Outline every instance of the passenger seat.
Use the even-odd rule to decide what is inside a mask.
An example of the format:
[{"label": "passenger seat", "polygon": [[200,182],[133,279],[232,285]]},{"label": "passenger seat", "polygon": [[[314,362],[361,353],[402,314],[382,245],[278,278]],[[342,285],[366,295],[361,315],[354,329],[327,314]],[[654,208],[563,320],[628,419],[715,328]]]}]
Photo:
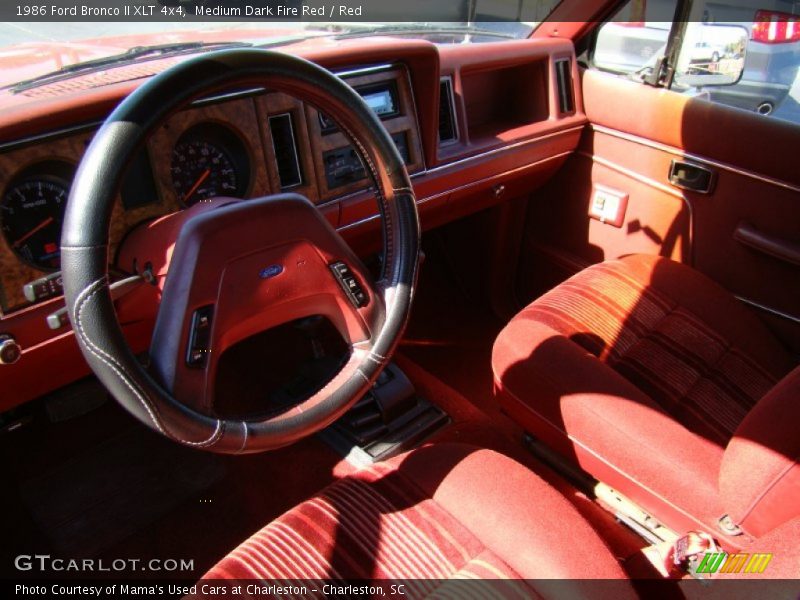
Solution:
[{"label": "passenger seat", "polygon": [[495,340],[492,361],[497,398],[503,409],[532,435],[632,500],[677,532],[701,529],[724,541],[727,548],[741,548],[781,526],[797,528],[800,515],[800,371],[791,355],[753,313],[744,307],[734,296],[697,271],[664,258],[638,255],[590,266],[533,302],[512,319]]}]

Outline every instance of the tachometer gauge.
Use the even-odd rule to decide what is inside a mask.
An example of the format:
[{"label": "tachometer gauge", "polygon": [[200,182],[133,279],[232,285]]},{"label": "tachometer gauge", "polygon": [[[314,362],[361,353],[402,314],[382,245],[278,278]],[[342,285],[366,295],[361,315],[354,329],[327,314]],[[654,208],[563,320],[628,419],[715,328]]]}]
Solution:
[{"label": "tachometer gauge", "polygon": [[185,206],[190,206],[200,201],[217,196],[241,197],[245,194],[249,181],[249,169],[244,148],[239,140],[230,131],[210,125],[193,130],[179,140],[173,151],[171,171],[175,191],[181,204]]},{"label": "tachometer gauge", "polygon": [[70,185],[67,181],[57,177],[42,175],[21,180],[7,188],[0,204],[0,228],[9,247],[25,262],[42,270],[57,270],[60,266],[60,245],[62,224]]}]

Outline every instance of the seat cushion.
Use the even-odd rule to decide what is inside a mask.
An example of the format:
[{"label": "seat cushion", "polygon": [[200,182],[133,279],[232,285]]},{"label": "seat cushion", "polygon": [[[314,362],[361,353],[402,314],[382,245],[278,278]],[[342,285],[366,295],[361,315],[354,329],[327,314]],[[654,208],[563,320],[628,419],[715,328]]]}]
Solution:
[{"label": "seat cushion", "polygon": [[567,456],[581,463],[587,470],[681,528],[713,523],[722,515],[716,484],[724,447],[751,408],[792,368],[792,359],[766,328],[728,292],[692,269],[663,258],[637,255],[592,266],[545,294],[513,318],[496,339],[492,361],[498,398],[505,410],[527,430]]},{"label": "seat cushion", "polygon": [[[297,578],[440,580],[455,578],[505,579],[625,578],[623,570],[594,531],[560,494],[522,465],[496,452],[455,444],[429,446],[358,472],[332,485],[263,528],[212,568],[204,578],[266,579]],[[417,580],[418,592],[432,591],[436,584]],[[576,591],[586,583],[578,581]]]}]

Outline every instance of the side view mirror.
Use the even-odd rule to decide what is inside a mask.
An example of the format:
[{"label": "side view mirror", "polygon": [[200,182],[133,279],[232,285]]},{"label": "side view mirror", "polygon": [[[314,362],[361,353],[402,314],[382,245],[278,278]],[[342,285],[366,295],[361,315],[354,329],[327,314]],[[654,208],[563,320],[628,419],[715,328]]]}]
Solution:
[{"label": "side view mirror", "polygon": [[680,88],[700,88],[710,86],[734,85],[741,79],[744,69],[748,32],[746,28],[736,25],[725,25],[702,23],[690,23],[687,27],[677,66],[674,83]]}]

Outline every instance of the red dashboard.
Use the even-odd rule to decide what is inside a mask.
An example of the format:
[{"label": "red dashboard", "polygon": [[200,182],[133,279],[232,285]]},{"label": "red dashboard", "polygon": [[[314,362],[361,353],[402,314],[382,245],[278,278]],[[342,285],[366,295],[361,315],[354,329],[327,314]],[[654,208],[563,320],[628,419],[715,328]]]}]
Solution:
[{"label": "red dashboard", "polygon": [[[341,74],[378,113],[405,160],[414,185],[423,228],[428,229],[503,201],[527,194],[550,177],[576,148],[585,122],[572,43],[561,39],[536,39],[487,44],[437,46],[426,42],[374,38],[321,44],[299,44],[286,49]],[[377,206],[341,132],[312,106],[271,90],[249,89],[204,99],[167,119],[132,164],[133,175],[122,185],[112,221],[112,251],[120,248],[133,228],[217,194],[253,198],[283,191],[297,191],[312,200],[357,252],[366,256],[380,249]],[[170,66],[175,59],[150,61],[122,82],[80,76],[69,85],[49,85],[18,94],[0,93],[0,185],[2,202],[23,206],[26,191],[44,185],[51,203],[63,203],[70,177],[95,129],[112,108],[145,78]],[[52,329],[46,318],[64,305],[58,293],[32,301],[22,292],[25,285],[58,269],[52,242],[44,239],[34,248],[33,240],[54,224],[49,217],[20,224],[11,222],[12,210],[0,210],[0,335],[12,336],[23,350],[18,362],[0,366],[4,392],[0,401],[2,412],[89,374],[68,325]],[[118,316],[135,351],[147,349],[158,299],[157,288],[148,285],[118,301]],[[210,177],[209,160],[224,166]],[[132,268],[120,261],[114,266],[123,274]]]}]

